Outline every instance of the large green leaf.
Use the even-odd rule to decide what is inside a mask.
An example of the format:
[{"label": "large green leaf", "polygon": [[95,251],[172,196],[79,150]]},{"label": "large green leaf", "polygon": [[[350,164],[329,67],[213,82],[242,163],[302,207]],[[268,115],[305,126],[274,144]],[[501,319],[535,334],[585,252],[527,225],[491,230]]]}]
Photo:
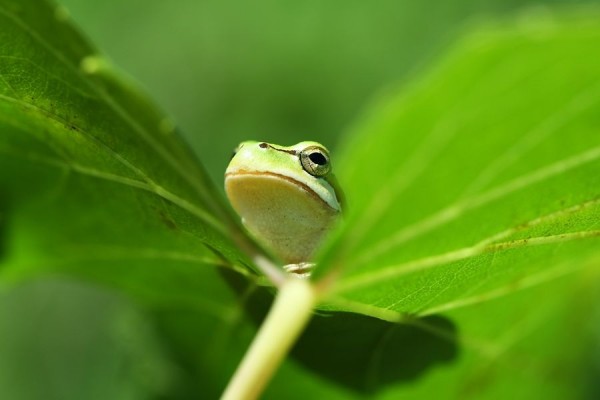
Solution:
[{"label": "large green leaf", "polygon": [[323,257],[323,264],[317,273],[323,275],[334,269],[339,273],[333,291],[340,301],[358,302],[379,309],[423,315],[461,306],[572,272],[600,260],[598,219],[600,212],[600,58],[592,56],[600,38],[600,19],[578,20],[537,19],[517,25],[495,26],[466,37],[442,63],[407,91],[380,104],[356,127],[338,163],[349,202],[349,219]]},{"label": "large green leaf", "polygon": [[[460,345],[460,356],[449,366],[429,371],[421,381],[402,387],[400,373],[392,390],[384,375],[398,363],[416,366],[422,357],[405,352],[407,360],[394,360],[396,343],[383,333],[374,345],[362,379],[392,398],[424,398],[442,394],[452,398],[502,398],[509,397],[580,398],[592,380],[586,359],[591,332],[590,314],[596,306],[600,267],[600,57],[592,56],[600,41],[600,18],[570,14],[550,16],[544,15],[483,27],[466,36],[438,66],[408,88],[375,104],[368,115],[355,127],[336,166],[350,205],[347,218],[323,253],[317,277],[334,277],[324,309],[356,312],[393,322],[412,323]],[[434,325],[415,317],[442,313],[457,329]]]},{"label": "large green leaf", "polygon": [[45,2],[5,0],[0,5],[0,120],[2,135],[0,142],[0,189],[10,229],[12,274],[17,277],[23,274],[28,265],[51,267],[55,262],[79,265],[97,260],[172,260],[185,263],[231,265],[242,272],[248,271],[246,257],[231,240],[230,233],[238,231],[235,223],[201,167],[173,129],[171,122],[130,84],[116,75],[106,61],[77,34],[61,9]]}]

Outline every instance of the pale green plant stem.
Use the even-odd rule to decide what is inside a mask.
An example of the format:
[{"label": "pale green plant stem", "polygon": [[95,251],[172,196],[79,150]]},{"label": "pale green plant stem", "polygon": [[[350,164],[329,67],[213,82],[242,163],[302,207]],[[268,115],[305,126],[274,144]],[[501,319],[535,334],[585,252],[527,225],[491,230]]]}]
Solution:
[{"label": "pale green plant stem", "polygon": [[314,286],[307,280],[289,276],[281,285],[275,300],[269,312],[242,361],[228,385],[222,397],[223,400],[249,400],[258,398],[271,378],[310,319],[314,307],[317,301],[317,293]]}]

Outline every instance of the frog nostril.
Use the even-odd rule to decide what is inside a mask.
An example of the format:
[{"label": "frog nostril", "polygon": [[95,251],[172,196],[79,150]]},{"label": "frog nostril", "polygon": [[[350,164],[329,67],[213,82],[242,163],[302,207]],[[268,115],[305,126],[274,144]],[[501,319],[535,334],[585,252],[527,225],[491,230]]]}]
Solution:
[{"label": "frog nostril", "polygon": [[263,142],[259,144],[259,147],[264,149],[269,147],[268,143]]}]

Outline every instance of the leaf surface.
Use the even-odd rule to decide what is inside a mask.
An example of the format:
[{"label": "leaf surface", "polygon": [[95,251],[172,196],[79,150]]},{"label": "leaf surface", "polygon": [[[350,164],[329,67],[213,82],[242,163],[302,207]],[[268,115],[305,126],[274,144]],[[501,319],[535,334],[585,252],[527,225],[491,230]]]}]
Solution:
[{"label": "leaf surface", "polygon": [[332,269],[340,272],[333,290],[336,300],[364,304],[383,311],[426,315],[495,297],[571,273],[600,260],[600,132],[600,57],[589,57],[600,38],[600,24],[595,20],[578,21],[567,17],[557,20],[545,18],[514,25],[500,25],[476,32],[460,42],[435,70],[398,96],[392,96],[379,104],[356,126],[337,166],[348,198],[350,212],[345,224],[323,256],[323,267],[316,272],[322,276]]},{"label": "leaf surface", "polygon": [[[442,61],[412,85],[375,103],[352,131],[335,167],[347,195],[349,213],[323,252],[316,278],[327,277],[333,282],[322,310],[354,312],[391,322],[375,341],[352,349],[353,357],[362,358],[363,376],[352,376],[351,360],[329,369],[347,377],[346,388],[356,388],[356,382],[382,398],[529,398],[542,396],[559,399],[589,395],[594,377],[588,354],[593,336],[600,262],[600,57],[591,56],[600,41],[600,19],[575,13],[537,15],[480,27],[466,35]],[[429,332],[457,347],[445,356],[420,365],[428,357],[411,351],[423,345],[441,357],[444,347],[393,334],[404,326],[420,326],[423,340]],[[434,314],[447,321],[440,325],[423,318]],[[402,341],[413,344],[397,354]],[[402,371],[414,372],[407,383]],[[357,328],[345,331],[343,336],[362,331]]]},{"label": "leaf surface", "polygon": [[[120,77],[97,51],[86,43],[67,20],[62,8],[45,2],[8,0],[0,3],[0,34],[3,38],[0,48],[0,121],[2,132],[0,143],[0,187],[9,226],[13,227],[13,266],[19,257],[26,261],[37,253],[48,266],[48,255],[52,254],[63,263],[67,259],[86,261],[135,258],[176,260],[201,264],[233,265],[241,272],[248,272],[248,259],[233,243],[231,232],[239,232],[237,225],[201,166],[176,133],[170,121],[128,81]],[[19,249],[21,236],[24,249]]]}]

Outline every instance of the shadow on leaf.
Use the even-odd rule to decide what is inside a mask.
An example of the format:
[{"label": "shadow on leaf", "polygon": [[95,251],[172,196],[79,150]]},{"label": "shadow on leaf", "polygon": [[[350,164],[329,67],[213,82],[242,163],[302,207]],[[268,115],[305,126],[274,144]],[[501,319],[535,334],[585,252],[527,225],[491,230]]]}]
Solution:
[{"label": "shadow on leaf", "polygon": [[[415,380],[437,364],[452,361],[458,354],[456,342],[445,339],[420,327],[401,323],[392,323],[363,315],[351,313],[338,312],[325,315],[316,315],[293,350],[293,356],[304,365],[337,382],[354,390],[367,393],[377,391],[390,384]],[[456,330],[452,322],[445,318],[436,315],[419,320],[421,324],[455,335]]]},{"label": "shadow on leaf", "polygon": [[[341,312],[328,312],[315,315],[293,349],[292,356],[298,362],[322,376],[354,391],[364,394],[376,392],[389,385],[413,381],[438,364],[453,362],[460,352],[455,339],[458,335],[455,325],[449,319],[439,316],[432,316],[415,320],[408,323],[393,323],[355,313]],[[273,295],[268,289],[258,288],[244,303],[246,311],[256,324],[260,324],[266,315],[273,300]],[[237,293],[243,293],[247,281],[237,275],[224,271],[225,279],[235,288]]]}]

